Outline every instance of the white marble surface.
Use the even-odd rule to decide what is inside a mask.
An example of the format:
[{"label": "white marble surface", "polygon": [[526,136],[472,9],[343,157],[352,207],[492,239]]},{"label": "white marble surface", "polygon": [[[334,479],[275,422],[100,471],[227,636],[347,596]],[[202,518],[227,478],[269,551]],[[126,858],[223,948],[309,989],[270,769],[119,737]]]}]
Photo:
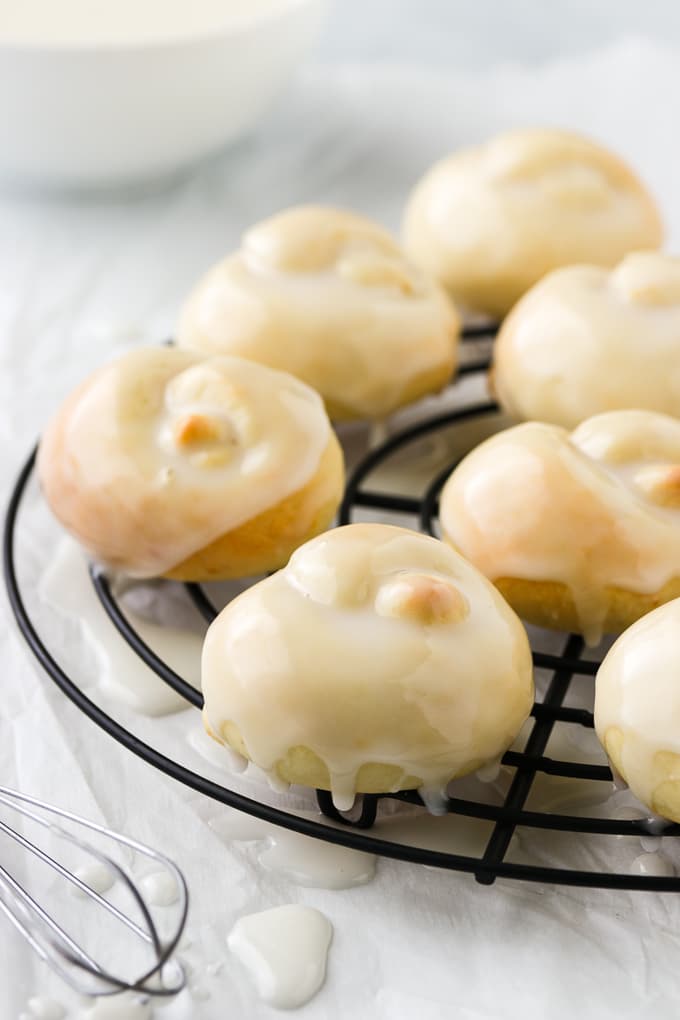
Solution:
[{"label": "white marble surface", "polygon": [[[88,369],[130,342],[155,342],[170,334],[182,295],[202,270],[231,247],[245,225],[284,205],[305,200],[347,203],[395,227],[407,189],[433,158],[463,142],[513,123],[553,123],[588,130],[629,157],[661,198],[672,242],[680,241],[680,194],[677,187],[680,62],[673,46],[632,39],[590,54],[536,67],[467,71],[325,66],[309,72],[256,135],[160,194],[77,200],[0,197],[0,462],[4,486],[8,484],[51,409]],[[24,652],[6,611],[2,629],[3,693],[0,711],[0,769],[3,781],[115,825],[172,853],[186,870],[193,898],[189,935],[196,993],[158,1012],[158,1018],[274,1017],[270,1008],[259,1005],[226,945],[227,932],[241,914],[292,901],[320,908],[335,926],[327,983],[302,1014],[311,1020],[352,1016],[359,1020],[444,1020],[514,1020],[666,1016],[676,1014],[680,911],[675,897],[528,886],[501,882],[487,890],[468,878],[382,861],[373,883],[336,892],[305,888],[263,870],[248,849],[227,846],[206,823],[219,809],[162,776],[102,735],[46,681]],[[55,988],[8,928],[0,921],[0,1019],[16,1020],[30,997]],[[29,534],[23,548],[35,576],[42,569]],[[86,673],[91,658],[73,642],[70,650]],[[148,734],[159,720],[139,720],[139,731]],[[178,732],[174,716],[166,729],[171,742]]]}]

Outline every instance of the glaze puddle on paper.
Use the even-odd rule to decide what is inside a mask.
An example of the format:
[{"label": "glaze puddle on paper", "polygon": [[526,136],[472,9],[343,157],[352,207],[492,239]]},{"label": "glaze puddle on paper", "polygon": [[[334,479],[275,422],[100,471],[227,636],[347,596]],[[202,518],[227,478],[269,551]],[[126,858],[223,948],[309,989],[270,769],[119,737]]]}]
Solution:
[{"label": "glaze puddle on paper", "polygon": [[228,937],[228,946],[246,969],[261,999],[278,1009],[291,1009],[301,1006],[314,996],[324,982],[327,956],[332,934],[332,926],[326,917],[315,908],[292,904],[270,909],[239,918]]},{"label": "glaze puddle on paper", "polygon": [[35,996],[28,1000],[27,1006],[31,1020],[62,1020],[66,1013],[65,1009],[60,1002],[52,998],[45,996]]},{"label": "glaze puddle on paper", "polygon": [[676,872],[673,863],[663,853],[658,852],[645,852],[638,856],[633,862],[631,870],[634,873],[646,876],[663,877],[673,877]]},{"label": "glaze puddle on paper", "polygon": [[[93,862],[93,863],[81,866],[74,871],[75,876],[97,894],[101,895],[106,892],[113,886],[115,879],[115,875],[113,871],[102,862]],[[83,891],[77,886],[71,884],[70,888],[74,896],[81,898],[87,897],[88,893]]]},{"label": "glaze puddle on paper", "polygon": [[[377,859],[374,855],[317,840],[270,824],[232,809],[227,809],[210,820],[209,825],[218,836],[228,842],[258,843],[256,850],[260,865],[288,877],[297,884],[332,889],[348,888],[366,883],[374,877]],[[370,832],[377,838],[449,853],[478,856],[483,852],[492,830],[492,824],[485,820],[449,815],[435,817],[422,811],[399,811],[391,815],[379,817]]]},{"label": "glaze puddle on paper", "polygon": [[[43,575],[39,588],[40,598],[60,614],[77,622],[96,654],[98,665],[98,684],[103,693],[145,715],[162,716],[186,708],[187,702],[159,678],[142,662],[117,632],[100,605],[92,587],[84,554],[78,545],[69,537],[60,542],[53,559]],[[202,641],[199,635],[190,631],[164,627],[128,611],[131,623],[146,643],[152,648],[177,672],[196,687],[200,687],[200,660]]]},{"label": "glaze puddle on paper", "polygon": [[175,879],[166,871],[158,871],[145,876],[140,880],[140,885],[143,896],[148,905],[157,906],[170,906],[178,900],[179,892]]},{"label": "glaze puddle on paper", "polygon": [[243,773],[248,766],[248,760],[229,747],[215,740],[209,736],[202,725],[191,727],[187,736],[188,742],[192,749],[206,761],[219,769],[235,773]]},{"label": "glaze puddle on paper", "polygon": [[89,1008],[85,1008],[79,1015],[80,1020],[151,1020],[152,1012],[150,1002],[139,997],[124,994],[111,997],[102,997],[97,999]]},{"label": "glaze puddle on paper", "polygon": [[268,823],[231,809],[227,809],[208,823],[219,837],[230,842],[258,842],[257,852],[259,863],[266,869],[283,875],[299,885],[337,890],[349,888],[369,882],[375,874],[376,859],[374,855],[324,842]]}]

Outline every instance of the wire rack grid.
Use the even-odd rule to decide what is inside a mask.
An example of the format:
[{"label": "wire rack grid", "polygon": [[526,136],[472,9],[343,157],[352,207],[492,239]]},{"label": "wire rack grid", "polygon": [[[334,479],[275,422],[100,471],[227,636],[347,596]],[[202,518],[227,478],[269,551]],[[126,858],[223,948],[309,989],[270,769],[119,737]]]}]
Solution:
[{"label": "wire rack grid", "polygon": [[[43,669],[66,696],[107,734],[166,775],[213,799],[264,820],[318,839],[390,858],[472,874],[479,883],[489,885],[499,878],[599,888],[680,892],[680,877],[518,863],[507,858],[513,836],[517,829],[573,833],[585,841],[590,837],[650,836],[646,820],[620,819],[593,814],[585,816],[527,809],[527,802],[537,776],[541,774],[578,780],[584,784],[611,784],[612,776],[608,764],[554,759],[545,754],[555,724],[593,729],[592,711],[564,704],[577,677],[593,678],[600,663],[585,657],[582,638],[565,634],[561,655],[533,650],[534,667],[549,674],[544,692],[532,709],[532,727],[522,751],[508,750],[502,761],[514,776],[500,804],[450,795],[445,806],[448,813],[489,823],[492,831],[481,854],[454,853],[377,837],[370,832],[382,801],[391,799],[425,808],[416,790],[360,797],[353,813],[338,812],[328,791],[316,791],[318,805],[324,818],[310,818],[249,797],[188,768],[144,741],[116,720],[86,694],[59,661],[59,651],[49,650],[27,605],[18,577],[16,546],[22,508],[35,466],[36,453],[33,449],[15,483],[6,514],[3,541],[4,574],[9,601],[21,633]],[[418,497],[372,488],[367,484],[374,470],[421,438],[499,414],[496,404],[485,400],[419,421],[374,448],[362,459],[349,479],[337,522],[347,524],[365,510],[408,517],[424,532],[435,536],[439,493],[455,463],[446,464]],[[197,710],[203,706],[202,693],[179,675],[147,645],[129,621],[104,572],[91,567],[90,576],[98,598],[120,636],[155,673]],[[186,594],[208,625],[219,611],[201,585],[189,583],[184,586]],[[460,370],[465,376],[487,369],[489,356],[473,357]],[[465,331],[469,346],[493,333],[483,327]],[[663,836],[679,836],[680,825],[666,828]]]}]

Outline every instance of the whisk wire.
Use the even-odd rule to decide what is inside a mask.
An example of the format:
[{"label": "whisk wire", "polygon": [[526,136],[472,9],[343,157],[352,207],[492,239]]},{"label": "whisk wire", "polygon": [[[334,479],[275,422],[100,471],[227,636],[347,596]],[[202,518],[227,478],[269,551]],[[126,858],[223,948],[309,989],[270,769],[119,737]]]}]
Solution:
[{"label": "whisk wire", "polygon": [[[107,911],[153,949],[153,964],[135,981],[124,980],[110,973],[78,945],[35,899],[4,867],[0,866],[0,890],[4,891],[6,898],[0,897],[0,909],[45,962],[77,991],[89,994],[105,995],[124,990],[139,991],[149,995],[166,996],[176,994],[185,984],[185,976],[180,964],[176,965],[177,980],[169,984],[162,972],[176,948],[185,925],[188,909],[188,891],[182,871],[165,855],[142,843],[68,811],[0,785],[0,802],[108,867],[128,890],[142,915],[143,927],[53,857],[0,818],[0,830]],[[139,890],[125,870],[110,856],[50,818],[45,818],[40,812],[83,827],[156,862],[171,874],[177,886],[179,905],[178,923],[171,938],[162,942],[149,908]],[[95,989],[86,987],[63,965],[63,961],[95,978],[99,983]],[[151,983],[154,977],[159,977],[159,983]]]},{"label": "whisk wire", "polygon": [[[0,830],[7,834],[28,851],[46,864],[83,893],[83,895],[92,899],[132,930],[141,938],[148,942],[152,941],[151,936],[126,915],[83,881],[79,876],[70,871],[59,862],[7,824],[0,820]],[[57,826],[51,824],[49,828],[52,833],[70,842],[74,843],[81,849],[93,855],[108,867],[116,865],[107,855],[101,854],[93,847],[80,841]],[[127,876],[120,868],[118,874],[124,881],[128,881]],[[37,816],[33,816],[27,811],[20,812],[37,820]],[[4,802],[0,797],[0,802]]]}]

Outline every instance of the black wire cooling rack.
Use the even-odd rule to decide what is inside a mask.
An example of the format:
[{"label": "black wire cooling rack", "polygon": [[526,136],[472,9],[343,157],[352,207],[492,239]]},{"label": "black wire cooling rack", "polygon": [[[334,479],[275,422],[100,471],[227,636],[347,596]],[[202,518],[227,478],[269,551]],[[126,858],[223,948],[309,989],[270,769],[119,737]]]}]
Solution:
[{"label": "black wire cooling rack", "polygon": [[[336,810],[329,792],[317,791],[319,809],[333,824],[300,815],[251,798],[191,770],[138,738],[89,698],[50,652],[27,609],[17,576],[15,542],[24,497],[35,466],[36,450],[32,452],[17,478],[7,510],[3,541],[4,574],[9,600],[22,635],[48,675],[72,702],[113,738],[159,770],[204,795],[259,818],[309,836],[390,858],[473,874],[479,884],[492,884],[497,877],[576,886],[655,891],[680,891],[680,878],[518,863],[506,859],[516,829],[575,833],[582,842],[589,837],[649,837],[649,825],[644,821],[527,810],[526,805],[536,777],[542,774],[579,780],[592,786],[612,783],[608,765],[556,760],[544,754],[556,723],[593,728],[592,712],[565,704],[572,684],[579,677],[594,677],[600,663],[583,657],[583,641],[578,635],[565,635],[561,656],[533,650],[534,667],[548,673],[547,685],[532,711],[532,726],[523,751],[507,751],[502,761],[514,774],[502,803],[495,804],[453,796],[447,800],[448,813],[491,823],[491,833],[481,854],[473,856],[410,845],[370,835],[380,801],[391,799],[425,808],[416,791],[360,796],[351,817]],[[375,470],[419,440],[467,423],[497,416],[497,405],[486,401],[429,418],[399,432],[368,453],[350,476],[339,514],[339,524],[350,523],[361,509],[410,517],[426,533],[435,534],[439,492],[455,463],[445,466],[418,497],[372,489],[365,483]],[[122,638],[157,675],[195,708],[202,709],[202,693],[181,677],[146,644],[127,619],[104,573],[91,569],[91,580],[101,603]],[[208,625],[218,612],[201,585],[185,584],[186,593]],[[460,371],[461,376],[487,369],[488,357],[471,358]],[[464,340],[473,341],[494,335],[488,328],[467,329]],[[680,835],[680,826],[672,825],[663,830],[663,836]]]}]

